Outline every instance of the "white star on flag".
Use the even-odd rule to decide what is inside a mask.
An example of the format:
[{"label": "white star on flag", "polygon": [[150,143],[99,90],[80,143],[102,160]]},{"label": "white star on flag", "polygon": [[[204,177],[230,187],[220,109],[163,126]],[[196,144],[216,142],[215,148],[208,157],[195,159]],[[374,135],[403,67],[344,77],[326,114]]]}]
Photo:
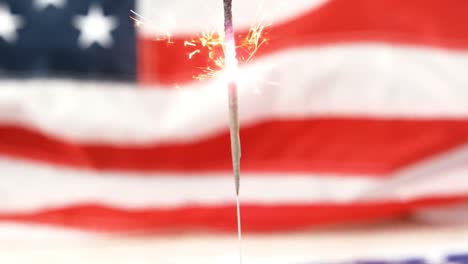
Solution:
[{"label": "white star on flag", "polygon": [[17,39],[17,30],[23,26],[24,24],[24,20],[20,17],[22,16],[14,15],[12,14],[9,7],[0,3],[0,38],[1,38],[10,43],[15,42]]},{"label": "white star on flag", "polygon": [[61,8],[65,6],[66,2],[66,0],[35,0],[34,2],[35,6],[38,10],[42,10],[49,6],[52,6],[56,8]]},{"label": "white star on flag", "polygon": [[92,44],[97,43],[103,48],[107,48],[111,47],[113,43],[113,39],[111,33],[118,25],[118,21],[115,17],[111,16],[105,16],[101,7],[97,6],[91,6],[86,16],[76,16],[74,20],[74,26],[80,30],[80,35],[78,41],[80,47],[84,49],[89,48]]}]

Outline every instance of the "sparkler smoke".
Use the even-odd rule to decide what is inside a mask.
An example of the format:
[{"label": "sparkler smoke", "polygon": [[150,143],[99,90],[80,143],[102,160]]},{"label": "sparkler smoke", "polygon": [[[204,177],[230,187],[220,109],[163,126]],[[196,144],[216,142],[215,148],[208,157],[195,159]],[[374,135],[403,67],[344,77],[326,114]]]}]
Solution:
[{"label": "sparkler smoke", "polygon": [[229,112],[230,135],[233,170],[235,179],[236,201],[238,233],[239,243],[239,260],[242,264],[242,256],[241,243],[242,239],[241,232],[240,205],[239,195],[240,183],[240,165],[241,151],[239,131],[238,106],[238,100],[236,78],[237,61],[236,56],[236,49],[232,17],[232,0],[223,0],[224,8],[225,54],[225,70],[228,77],[228,90]]}]

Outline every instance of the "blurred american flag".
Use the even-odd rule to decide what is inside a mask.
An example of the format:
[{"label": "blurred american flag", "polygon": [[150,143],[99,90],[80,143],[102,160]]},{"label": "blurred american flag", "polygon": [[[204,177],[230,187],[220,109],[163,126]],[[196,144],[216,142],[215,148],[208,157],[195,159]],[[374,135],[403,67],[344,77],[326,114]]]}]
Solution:
[{"label": "blurred american flag", "polygon": [[[225,231],[235,230],[234,181],[231,171],[227,113],[227,91],[212,80],[194,81],[191,77],[208,64],[206,53],[188,60],[184,42],[205,30],[222,27],[222,0],[160,0],[0,0],[0,188],[0,219],[4,221],[69,227],[84,230],[111,232],[124,232],[198,228]],[[248,232],[282,231],[317,226],[386,219],[408,215],[423,208],[456,204],[468,200],[468,30],[468,1],[450,0],[234,0],[234,24],[240,34],[259,21],[270,25],[267,31],[269,41],[248,64],[242,65],[241,72],[259,74],[266,82],[245,82],[240,91],[242,158],[241,194],[244,230]],[[136,10],[145,20],[145,24],[135,29],[130,10]],[[171,33],[171,43],[157,40],[158,35]]]}]

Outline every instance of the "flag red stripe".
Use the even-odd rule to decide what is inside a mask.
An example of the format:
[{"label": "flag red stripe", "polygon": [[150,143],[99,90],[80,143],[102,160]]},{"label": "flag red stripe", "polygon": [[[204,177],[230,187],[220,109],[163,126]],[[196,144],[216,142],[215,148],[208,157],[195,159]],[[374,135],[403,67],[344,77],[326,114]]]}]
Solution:
[{"label": "flag red stripe", "polygon": [[[142,210],[125,210],[108,207],[97,204],[82,204],[68,207],[21,214],[0,214],[0,221],[11,221],[54,225],[94,231],[111,232],[166,231],[177,229],[207,229],[215,231],[221,231],[232,232],[236,230],[236,212],[233,205],[210,207],[191,206],[178,209],[167,209],[157,208]],[[361,221],[372,221],[404,216],[414,210],[430,206],[449,204],[468,200],[468,196],[453,196],[449,197],[435,197],[406,201],[375,202],[355,204],[297,204],[264,206],[246,203],[242,205],[243,232],[257,232],[286,231],[328,225],[351,223]]]},{"label": "flag red stripe", "polygon": [[[257,123],[253,125],[244,125],[241,130],[241,138],[243,145],[242,170],[252,172],[312,172],[361,174],[371,174],[376,175],[388,173],[416,161],[468,142],[468,120],[386,120],[329,118],[327,119],[279,120]],[[3,124],[0,128],[0,154],[67,166],[100,170],[157,171],[230,171],[232,167],[229,146],[229,138],[227,130],[215,136],[189,143],[170,143],[155,145],[129,145],[89,144],[68,142],[22,127]]]},{"label": "flag red stripe", "polygon": [[[311,10],[303,15],[285,23],[274,25],[268,29],[266,37],[270,39],[269,43],[261,48],[256,57],[273,53],[279,50],[294,47],[311,45],[334,44],[342,42],[359,42],[366,41],[429,46],[453,49],[468,49],[468,33],[465,27],[468,23],[468,17],[465,12],[468,8],[468,2],[453,0],[446,1],[438,0],[415,0],[411,1],[399,0],[335,0],[315,10]],[[192,38],[196,36],[176,36],[172,39],[174,44],[169,45],[163,41],[156,41],[149,37],[142,37],[139,41],[139,80],[144,83],[160,83],[169,84],[186,82],[191,80],[193,75],[200,73],[199,67],[205,67],[210,65],[207,54],[202,52],[189,60],[187,55],[191,50],[184,47],[184,40]],[[239,32],[241,36],[247,32]]]}]

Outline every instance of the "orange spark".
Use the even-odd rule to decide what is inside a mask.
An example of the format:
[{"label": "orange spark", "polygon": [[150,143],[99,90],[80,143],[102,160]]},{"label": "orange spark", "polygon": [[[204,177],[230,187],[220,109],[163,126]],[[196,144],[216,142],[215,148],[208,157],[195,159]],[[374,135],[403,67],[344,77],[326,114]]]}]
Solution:
[{"label": "orange spark", "polygon": [[160,35],[156,37],[156,40],[159,41],[167,41],[167,44],[172,44],[175,42],[171,39],[172,35],[168,32],[166,32],[165,35]]},{"label": "orange spark", "polygon": [[143,23],[142,21],[137,18],[130,16],[130,20],[131,18],[134,22],[134,26],[136,27],[140,27]]},{"label": "orange spark", "polygon": [[[130,16],[130,19],[134,21],[134,26],[137,27],[141,27],[144,23],[145,25],[145,17],[144,17],[135,11],[134,10],[130,10],[130,12],[135,16]],[[174,42],[172,41],[170,32],[165,32],[165,34],[163,34],[156,36],[156,40],[161,41],[167,41],[168,44],[173,44]]]},{"label": "orange spark", "polygon": [[186,40],[184,43],[184,45],[185,47],[190,46],[195,46],[197,45],[191,42]]},{"label": "orange spark", "polygon": [[195,54],[200,53],[200,50],[196,50],[192,52],[189,54],[189,59],[193,59],[192,58]]},{"label": "orange spark", "polygon": [[134,22],[134,26],[136,27],[140,27],[143,23],[144,17],[142,16],[138,13],[133,10],[131,10],[129,11],[135,15],[135,17],[131,16],[130,17]]},{"label": "orange spark", "polygon": [[255,54],[261,46],[267,42],[267,38],[263,37],[263,33],[266,26],[264,25],[260,25],[260,24],[253,27],[249,30],[249,32],[242,42],[241,41],[240,47],[247,49],[248,57],[242,60],[246,61],[244,62],[250,61]]}]

